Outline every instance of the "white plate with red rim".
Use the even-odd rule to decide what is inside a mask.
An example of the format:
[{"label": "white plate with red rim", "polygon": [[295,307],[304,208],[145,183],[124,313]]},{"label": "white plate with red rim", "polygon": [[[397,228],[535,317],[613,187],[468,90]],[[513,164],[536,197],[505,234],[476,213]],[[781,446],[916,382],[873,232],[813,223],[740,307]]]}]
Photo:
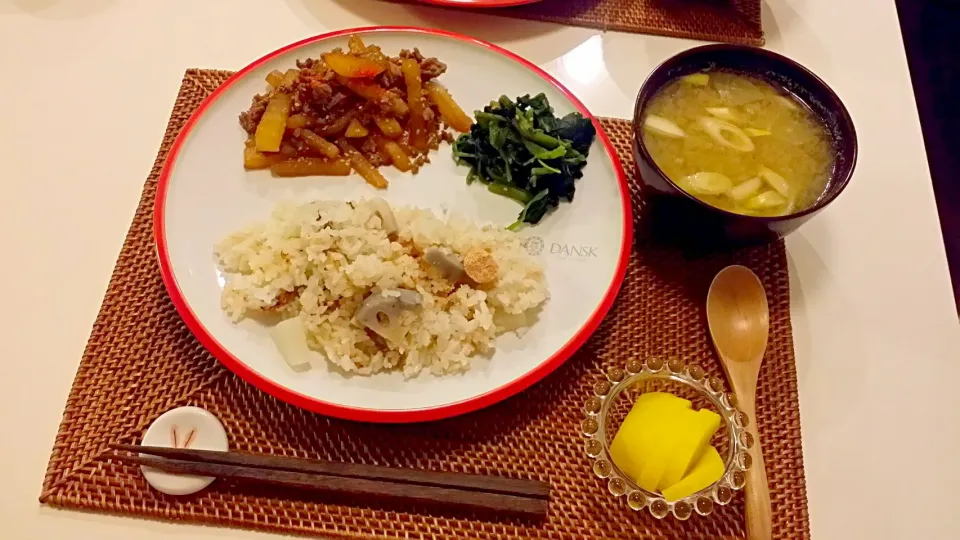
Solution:
[{"label": "white plate with red rim", "polygon": [[626,178],[613,147],[594,119],[599,131],[572,203],[563,202],[537,226],[524,228],[527,249],[544,267],[550,296],[537,321],[522,338],[510,333],[499,337],[493,355],[475,358],[472,369],[462,374],[437,377],[425,373],[407,380],[399,373],[352,377],[323,367],[297,373],[284,362],[264,327],[251,320],[234,325],[220,309],[222,282],[213,253],[214,245],[229,233],[258,220],[267,219],[275,203],[286,200],[385,198],[391,205],[416,206],[439,212],[447,210],[482,223],[513,223],[520,208],[514,201],[489,193],[481,184],[465,185],[466,168],[453,163],[450,145],[443,145],[416,176],[385,168],[381,169],[391,184],[387,190],[377,192],[356,175],[345,177],[272,178],[268,171],[244,171],[241,158],[245,135],[236,116],[248,108],[253,95],[267,90],[264,78],[271,70],[293,68],[297,59],[315,57],[336,47],[345,47],[350,34],[357,34],[394,57],[402,49],[418,47],[425,56],[436,56],[449,67],[439,80],[468,113],[502,96],[545,93],[559,116],[575,110],[592,119],[587,109],[554,78],[522,58],[493,44],[443,31],[400,27],[376,27],[344,30],[303,40],[271,53],[247,66],[214,91],[199,107],[176,138],[160,176],[155,209],[155,233],[163,280],[177,310],[203,345],[230,370],[267,393],[302,408],[336,417],[369,422],[409,422],[433,420],[467,413],[495,403],[526,389],[562,364],[587,340],[611,306],[623,280],[632,239],[632,220]]}]

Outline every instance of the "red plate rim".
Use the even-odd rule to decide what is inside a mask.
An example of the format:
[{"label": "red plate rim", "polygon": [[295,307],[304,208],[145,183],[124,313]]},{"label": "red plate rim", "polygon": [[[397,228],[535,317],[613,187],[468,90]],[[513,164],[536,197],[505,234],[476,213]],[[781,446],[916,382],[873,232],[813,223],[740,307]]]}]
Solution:
[{"label": "red plate rim", "polygon": [[451,7],[474,8],[486,8],[509,7],[535,3],[543,0],[418,0],[419,2],[429,4]]},{"label": "red plate rim", "polygon": [[[624,279],[633,237],[633,225],[627,177],[614,147],[597,120],[580,101],[556,79],[529,61],[501,47],[479,39],[443,30],[401,26],[376,26],[339,30],[304,39],[269,53],[237,72],[209,95],[189,118],[172,145],[159,176],[154,211],[154,234],[160,262],[162,280],[175,307],[189,329],[212,355],[231,371],[259,389],[281,400],[307,410],[343,419],[379,423],[405,423],[437,420],[465,414],[491,405],[523,391],[555,370],[586,342],[612,306]],[[619,183],[624,219],[624,234],[615,274],[603,299],[583,326],[555,353],[535,368],[513,381],[474,397],[438,406],[406,410],[385,410],[350,407],[328,402],[307,396],[282,386],[262,376],[223,347],[203,325],[189,306],[174,276],[169,257],[165,228],[165,204],[171,173],[182,146],[204,112],[228,89],[246,74],[279,55],[310,44],[352,34],[365,34],[377,32],[404,32],[441,36],[484,47],[523,65],[554,86],[586,117],[593,121],[600,141],[612,159]]]}]

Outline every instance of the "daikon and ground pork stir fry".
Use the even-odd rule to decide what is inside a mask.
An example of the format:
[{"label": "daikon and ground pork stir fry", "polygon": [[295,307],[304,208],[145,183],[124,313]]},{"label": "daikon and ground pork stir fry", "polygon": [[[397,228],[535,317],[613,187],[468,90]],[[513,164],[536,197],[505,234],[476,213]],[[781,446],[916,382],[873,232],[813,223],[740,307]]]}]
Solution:
[{"label": "daikon and ground pork stir fry", "polygon": [[359,202],[316,201],[303,204],[281,203],[269,218],[228,236],[216,248],[218,263],[226,278],[221,300],[223,309],[234,321],[268,312],[284,320],[270,329],[281,355],[295,368],[309,367],[312,351],[322,352],[328,361],[344,371],[365,374],[397,369],[409,376],[425,371],[440,375],[469,370],[475,355],[490,352],[498,335],[512,331],[523,334],[548,296],[543,268],[525,251],[517,234],[494,226],[478,226],[454,215],[442,219],[423,209],[395,207],[378,198]]},{"label": "daikon and ground pork stir fry", "polygon": [[713,206],[729,211],[749,215],[774,216],[791,214],[812,205],[821,194],[833,168],[835,152],[827,130],[820,119],[803,103],[788,93],[759,78],[723,71],[710,71],[685,76],[669,82],[651,100],[644,113],[642,139],[652,158],[664,173],[684,191]]},{"label": "daikon and ground pork stir fry", "polygon": [[438,148],[443,141],[452,142],[453,136],[448,129],[468,133],[473,122],[437,80],[448,67],[435,58],[424,57],[418,49],[400,51],[398,57],[388,57],[378,46],[365,44],[358,36],[351,36],[346,51],[338,48],[314,58],[297,61],[296,68],[267,74],[268,92],[254,97],[250,109],[240,114],[240,124],[248,135],[243,157],[246,169],[270,169],[275,176],[347,175],[354,170],[375,188],[387,188],[387,181],[377,168],[391,164],[402,171],[416,171],[429,160],[429,152]]}]

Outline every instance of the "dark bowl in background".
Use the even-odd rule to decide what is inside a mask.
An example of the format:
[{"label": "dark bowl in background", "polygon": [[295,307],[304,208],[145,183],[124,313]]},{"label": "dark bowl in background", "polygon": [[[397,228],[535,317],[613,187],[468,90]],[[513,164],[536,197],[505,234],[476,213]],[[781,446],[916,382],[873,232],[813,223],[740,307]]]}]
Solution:
[{"label": "dark bowl in background", "polygon": [[[834,200],[849,183],[857,158],[857,139],[852,119],[838,96],[818,77],[801,65],[781,55],[755,47],[721,44],[692,48],[669,58],[652,71],[642,86],[636,101],[633,123],[633,146],[640,177],[650,200],[652,231],[655,237],[703,247],[721,247],[770,241],[792,232]],[[835,159],[833,171],[822,193],[814,204],[788,215],[773,217],[749,216],[725,211],[703,202],[679,188],[654,162],[642,140],[642,119],[648,102],[666,83],[678,77],[708,69],[717,69],[757,76],[793,94],[808,106],[825,124],[833,140]]]}]

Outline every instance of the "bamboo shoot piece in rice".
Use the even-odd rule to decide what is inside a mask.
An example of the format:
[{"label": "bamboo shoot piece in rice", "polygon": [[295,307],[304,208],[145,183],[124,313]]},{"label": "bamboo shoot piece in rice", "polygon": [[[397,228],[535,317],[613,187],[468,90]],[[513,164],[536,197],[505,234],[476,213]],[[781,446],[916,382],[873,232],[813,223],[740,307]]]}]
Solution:
[{"label": "bamboo shoot piece in rice", "polygon": [[787,214],[807,208],[818,199],[830,177],[835,157],[834,146],[824,122],[806,105],[783,88],[757,77],[723,70],[712,70],[680,77],[665,84],[651,99],[642,114],[642,141],[659,168],[682,189],[708,204],[728,211],[752,215],[774,216]]},{"label": "bamboo shoot piece in rice", "polygon": [[285,362],[296,371],[301,371],[310,367],[310,357],[313,353],[307,345],[306,332],[299,317],[294,317],[282,321],[269,329],[269,334]]}]

